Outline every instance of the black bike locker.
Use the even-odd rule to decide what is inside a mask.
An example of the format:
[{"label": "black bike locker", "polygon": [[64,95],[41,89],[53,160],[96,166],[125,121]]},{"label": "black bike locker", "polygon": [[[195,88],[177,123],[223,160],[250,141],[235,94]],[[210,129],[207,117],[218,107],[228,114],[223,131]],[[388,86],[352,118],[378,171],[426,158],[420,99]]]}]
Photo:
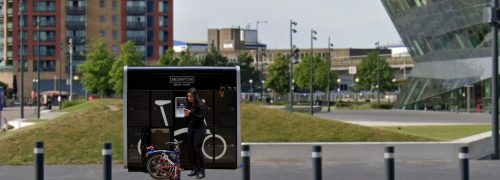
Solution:
[{"label": "black bike locker", "polygon": [[240,164],[240,147],[241,139],[239,130],[240,122],[239,104],[240,100],[239,67],[126,67],[124,71],[124,124],[124,164],[128,171],[144,171],[144,162],[143,153],[148,145],[152,145],[162,149],[168,149],[172,147],[165,146],[163,142],[178,140],[185,141],[181,146],[181,154],[182,168],[187,169],[191,168],[192,164],[189,159],[189,152],[187,138],[187,123],[184,119],[182,110],[185,106],[187,89],[193,87],[198,90],[200,98],[205,101],[205,114],[207,126],[207,130],[203,148],[203,153],[205,157],[205,169],[238,169]]}]

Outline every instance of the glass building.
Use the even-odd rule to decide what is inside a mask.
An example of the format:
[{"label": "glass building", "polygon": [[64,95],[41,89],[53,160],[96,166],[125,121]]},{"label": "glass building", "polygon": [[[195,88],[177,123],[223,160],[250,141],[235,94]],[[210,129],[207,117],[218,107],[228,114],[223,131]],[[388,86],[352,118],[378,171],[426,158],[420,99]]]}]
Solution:
[{"label": "glass building", "polygon": [[491,4],[491,0],[381,0],[384,6],[404,43],[415,61],[415,65],[400,94],[398,100],[395,104],[395,108],[410,109],[429,109],[446,111],[455,110],[478,112],[488,112],[491,104],[491,71],[492,38],[491,27],[488,23],[489,16],[487,10]]}]

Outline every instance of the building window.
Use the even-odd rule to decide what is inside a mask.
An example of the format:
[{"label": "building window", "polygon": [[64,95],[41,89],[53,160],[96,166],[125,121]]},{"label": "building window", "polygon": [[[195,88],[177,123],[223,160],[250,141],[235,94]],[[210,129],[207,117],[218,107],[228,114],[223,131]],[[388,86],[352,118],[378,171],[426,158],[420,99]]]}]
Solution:
[{"label": "building window", "polygon": [[106,6],[106,1],[104,0],[100,0],[100,7],[103,8]]},{"label": "building window", "polygon": [[163,1],[159,2],[159,12],[162,13],[167,13],[168,11],[168,2],[166,1]]},{"label": "building window", "polygon": [[[28,68],[28,61],[23,61],[22,66],[23,71],[26,72],[27,72]],[[18,69],[18,73],[20,71],[19,67]]]},{"label": "building window", "polygon": [[[54,50],[56,49],[54,45],[51,45],[47,46],[40,46],[39,52],[40,50],[40,56],[47,56],[51,57],[55,56],[56,51]],[[38,52],[38,46],[35,46],[34,51],[34,55],[37,56]]]},{"label": "building window", "polygon": [[113,15],[112,18],[112,23],[113,25],[117,25],[118,23],[118,19],[116,15]]},{"label": "building window", "polygon": [[116,0],[113,0],[112,3],[112,8],[113,10],[117,10],[118,8],[118,4]]},{"label": "building window", "polygon": [[159,40],[162,41],[167,41],[168,39],[168,32],[166,31],[161,31],[159,35]]},{"label": "building window", "polygon": [[[56,67],[55,60],[42,60],[44,61],[40,61],[40,67],[41,65],[40,71],[45,72],[54,72],[55,70],[55,65]],[[37,71],[38,64],[37,61],[33,61],[33,71]]]},{"label": "building window", "polygon": [[100,30],[100,35],[101,37],[105,37],[106,33],[106,31],[104,30]]},{"label": "building window", "polygon": [[147,26],[149,27],[153,27],[154,23],[154,17],[152,16],[148,16],[147,19]]},{"label": "building window", "polygon": [[148,46],[147,49],[147,57],[153,57],[154,55],[154,47],[152,46]]},{"label": "building window", "polygon": [[113,45],[112,48],[112,53],[114,56],[118,56],[120,54],[120,50],[119,45]]},{"label": "building window", "polygon": [[147,12],[152,12],[153,11],[154,7],[153,1],[147,1]]},{"label": "building window", "polygon": [[160,16],[159,22],[159,26],[162,27],[167,27],[168,25],[168,17],[166,16]]},{"label": "building window", "polygon": [[112,32],[112,36],[113,40],[117,40],[118,38],[118,31],[117,30],[113,30]]},{"label": "building window", "polygon": [[148,31],[147,37],[147,41],[150,42],[152,42],[154,39],[154,32],[152,31]]},{"label": "building window", "polygon": [[100,21],[101,23],[105,23],[106,19],[106,16],[105,15],[101,15],[100,17]]}]

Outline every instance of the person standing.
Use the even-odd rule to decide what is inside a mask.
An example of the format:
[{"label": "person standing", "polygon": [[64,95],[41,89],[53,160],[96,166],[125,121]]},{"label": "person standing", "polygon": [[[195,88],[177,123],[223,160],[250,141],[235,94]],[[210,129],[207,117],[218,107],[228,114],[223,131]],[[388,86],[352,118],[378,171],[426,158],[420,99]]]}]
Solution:
[{"label": "person standing", "polygon": [[206,125],[204,121],[205,117],[204,112],[205,104],[200,98],[196,89],[194,88],[190,88],[187,93],[187,98],[188,102],[184,111],[185,120],[187,120],[189,124],[188,127],[188,143],[190,155],[190,159],[193,164],[193,170],[187,176],[196,176],[196,179],[201,179],[205,177],[204,161],[204,157],[202,153],[202,146],[204,138],[206,134]]}]

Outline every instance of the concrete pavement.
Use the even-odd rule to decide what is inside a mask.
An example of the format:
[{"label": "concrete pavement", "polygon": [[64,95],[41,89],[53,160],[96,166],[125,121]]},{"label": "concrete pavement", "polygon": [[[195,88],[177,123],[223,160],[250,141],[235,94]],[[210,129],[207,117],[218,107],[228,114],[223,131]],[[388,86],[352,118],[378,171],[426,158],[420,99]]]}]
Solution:
[{"label": "concrete pavement", "polygon": [[[459,164],[455,162],[439,161],[398,161],[396,158],[396,164],[395,173],[396,179],[413,180],[420,180],[424,179],[455,180],[460,178]],[[335,180],[338,179],[355,180],[378,179],[385,179],[385,165],[383,161],[353,162],[327,162],[323,161],[323,179]],[[277,180],[302,179],[313,179],[312,163],[308,162],[260,162],[252,161],[251,168],[251,178],[258,180],[270,179]],[[102,179],[102,165],[58,165],[58,166],[45,166],[45,179],[50,180],[89,180]],[[500,166],[500,161],[470,161],[470,175],[471,179],[491,180],[497,180],[500,175],[498,169]],[[0,179],[5,180],[34,179],[34,167],[30,166],[0,166]],[[234,170],[207,170],[207,176],[204,180],[235,180],[242,179],[241,169]],[[120,165],[113,165],[113,179],[126,180],[151,179],[147,174],[140,172],[129,172]],[[182,179],[195,179],[186,175],[189,171],[182,171]]]},{"label": "concrete pavement", "polygon": [[333,110],[330,112],[323,111],[315,114],[315,116],[321,117],[327,119],[335,120],[349,123],[367,126],[404,126],[427,125],[466,125],[491,124],[491,114],[479,113],[464,113],[448,112],[426,111],[398,110]]}]

